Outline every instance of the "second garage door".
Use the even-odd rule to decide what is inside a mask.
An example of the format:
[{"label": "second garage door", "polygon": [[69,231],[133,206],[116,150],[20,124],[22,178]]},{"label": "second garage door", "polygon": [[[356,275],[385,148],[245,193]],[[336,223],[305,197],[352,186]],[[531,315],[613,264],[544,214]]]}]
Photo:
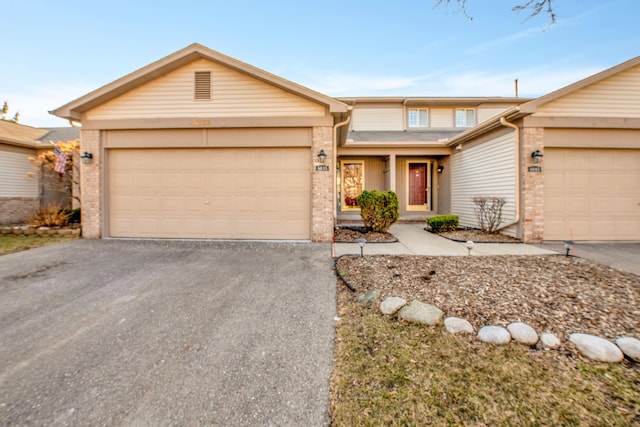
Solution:
[{"label": "second garage door", "polygon": [[310,238],[311,204],[310,149],[297,148],[115,149],[108,151],[108,228],[110,237],[193,238],[252,239],[279,239],[306,240]]},{"label": "second garage door", "polygon": [[640,150],[626,149],[596,149],[546,148],[544,155],[545,172],[544,179],[544,240],[566,240],[570,238],[577,240],[640,240]]}]

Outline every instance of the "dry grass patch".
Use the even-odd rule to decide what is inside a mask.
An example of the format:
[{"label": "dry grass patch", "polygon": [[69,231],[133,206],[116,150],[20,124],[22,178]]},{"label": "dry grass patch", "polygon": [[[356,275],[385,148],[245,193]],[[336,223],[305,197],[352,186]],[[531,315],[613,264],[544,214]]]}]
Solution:
[{"label": "dry grass patch", "polygon": [[[338,308],[341,319],[337,325],[335,364],[332,380],[332,421],[334,426],[401,425],[608,425],[636,425],[640,423],[640,369],[636,363],[598,364],[584,360],[567,344],[557,351],[544,351],[514,343],[504,346],[486,345],[469,336],[456,336],[445,333],[441,329],[408,324],[395,318],[381,315],[376,307],[363,307],[354,302],[355,295],[338,283]],[[397,295],[439,305],[449,314],[455,307],[477,327],[483,324],[504,324],[516,320],[529,321],[534,327],[554,323],[543,319],[552,308],[540,312],[541,303],[530,313],[531,307],[515,303],[507,290],[520,287],[527,289],[528,278],[549,270],[540,282],[556,277],[557,285],[548,284],[547,292],[553,293],[567,286],[575,290],[582,289],[584,278],[599,270],[597,284],[605,286],[608,294],[616,286],[639,287],[638,277],[577,260],[558,257],[469,257],[439,258],[416,257],[356,257],[340,259],[339,267],[351,283],[358,287],[358,293],[377,288],[384,296]],[[611,314],[617,310],[606,310],[610,313],[601,320],[608,325],[634,328],[632,336],[638,336],[637,322],[628,325]],[[638,321],[637,305],[628,304],[621,308],[634,310]],[[507,315],[499,314],[499,307],[511,307]],[[528,304],[541,297],[535,293],[528,296]],[[552,263],[542,270],[530,270],[547,262]],[[607,307],[603,302],[590,300],[597,307]],[[594,315],[601,315],[601,309],[593,309]],[[632,293],[635,298],[639,290],[625,290]],[[529,270],[525,273],[518,273],[519,269]],[[471,310],[481,310],[473,316]],[[502,305],[503,299],[511,303]]]},{"label": "dry grass patch", "polygon": [[46,236],[28,235],[30,236],[22,235],[5,235],[0,237],[0,255],[31,249],[33,248],[50,244],[64,242],[77,239],[77,236]]}]

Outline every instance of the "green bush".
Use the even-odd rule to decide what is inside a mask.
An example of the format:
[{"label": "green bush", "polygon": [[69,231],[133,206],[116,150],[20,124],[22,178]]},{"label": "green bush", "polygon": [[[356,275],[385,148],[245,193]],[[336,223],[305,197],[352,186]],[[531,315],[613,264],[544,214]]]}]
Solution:
[{"label": "green bush", "polygon": [[435,216],[427,219],[427,223],[430,230],[436,233],[444,232],[449,231],[453,231],[457,230],[459,222],[459,217],[456,215],[441,215],[439,216]]},{"label": "green bush", "polygon": [[69,216],[68,222],[71,223],[80,223],[81,221],[81,209],[79,208],[76,208],[72,209],[65,209],[65,211]]},{"label": "green bush", "polygon": [[357,203],[361,210],[361,216],[365,226],[368,230],[378,232],[386,232],[392,224],[396,222],[399,216],[399,207],[397,195],[393,191],[380,192],[376,190],[367,191],[365,190],[358,196]]}]

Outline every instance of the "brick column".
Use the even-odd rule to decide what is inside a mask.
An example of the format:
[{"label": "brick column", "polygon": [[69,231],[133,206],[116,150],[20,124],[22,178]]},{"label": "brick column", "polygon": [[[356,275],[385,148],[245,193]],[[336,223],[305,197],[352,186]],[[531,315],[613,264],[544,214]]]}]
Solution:
[{"label": "brick column", "polygon": [[[311,161],[312,167],[312,228],[311,237],[313,241],[328,242],[332,239],[334,223],[333,214],[333,191],[335,172],[333,145],[333,128],[329,126],[322,127],[314,127],[312,133]],[[321,149],[327,154],[327,158],[324,164],[329,167],[329,171],[317,171],[315,167],[320,165],[317,156]]]},{"label": "brick column", "polygon": [[[544,147],[544,128],[522,128],[521,165],[522,195],[521,198],[521,213],[523,221],[523,234],[522,238],[525,243],[531,243],[542,242],[544,230],[544,162],[534,164],[531,157],[532,153],[537,150],[543,151]],[[543,172],[528,172],[529,166],[540,166]]]},{"label": "brick column", "polygon": [[92,154],[93,158],[91,164],[85,164],[81,163],[81,199],[82,231],[83,237],[88,238],[102,238],[102,202],[103,198],[102,173],[103,171],[102,144],[99,130],[81,130],[81,143],[80,148],[82,152],[86,151]]}]

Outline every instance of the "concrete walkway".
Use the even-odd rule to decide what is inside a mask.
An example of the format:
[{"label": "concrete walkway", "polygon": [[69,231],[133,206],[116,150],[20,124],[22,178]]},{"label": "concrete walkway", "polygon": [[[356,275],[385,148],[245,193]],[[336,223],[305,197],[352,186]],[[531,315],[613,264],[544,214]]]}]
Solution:
[{"label": "concrete walkway", "polygon": [[[396,243],[386,243],[366,244],[364,250],[365,255],[418,255],[441,256],[463,256],[468,254],[464,243],[452,241],[428,232],[424,230],[425,225],[420,223],[414,224],[394,224],[389,231],[400,241]],[[521,243],[475,243],[470,255],[482,256],[491,255],[537,255],[558,254],[555,251]],[[337,256],[348,254],[360,254],[360,249],[357,243],[336,243],[336,250]]]}]

